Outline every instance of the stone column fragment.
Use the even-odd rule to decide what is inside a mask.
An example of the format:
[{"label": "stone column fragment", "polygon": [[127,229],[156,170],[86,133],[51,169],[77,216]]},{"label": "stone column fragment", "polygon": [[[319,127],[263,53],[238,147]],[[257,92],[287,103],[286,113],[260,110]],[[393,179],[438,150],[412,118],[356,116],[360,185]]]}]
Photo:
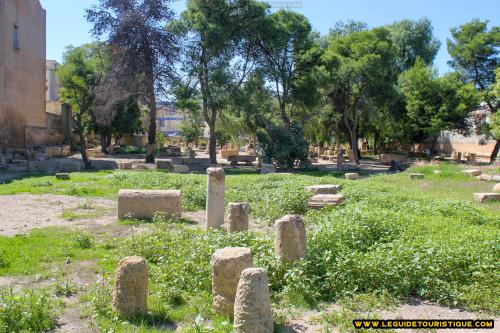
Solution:
[{"label": "stone column fragment", "polygon": [[227,247],[216,251],[213,255],[211,260],[212,272],[213,307],[216,312],[232,316],[233,315],[234,303],[238,282],[242,271],[253,266],[253,261],[250,248],[234,247]]},{"label": "stone column fragment", "polygon": [[306,232],[302,217],[298,215],[286,215],[275,222],[275,252],[278,259],[283,262],[292,263],[301,258],[305,258],[306,254]]},{"label": "stone column fragment", "polygon": [[146,261],[140,257],[134,256],[132,257],[124,257],[119,263],[115,275],[115,282],[113,294],[113,301],[112,308],[125,318],[130,318],[136,315],[143,315],[147,314],[148,277]]},{"label": "stone column fragment", "polygon": [[236,232],[247,231],[249,226],[249,208],[248,204],[244,203],[229,203],[227,211],[228,211],[227,231],[230,232]]},{"label": "stone column fragment", "polygon": [[248,268],[243,271],[238,284],[234,309],[234,328],[236,333],[272,333],[274,329],[272,315],[267,275],[266,271],[262,268]]},{"label": "stone column fragment", "polygon": [[211,168],[213,167],[207,169],[208,178],[207,181],[207,190],[206,213],[206,229],[214,228],[212,229],[220,228],[224,223],[224,203],[225,181],[225,176],[223,168]]}]

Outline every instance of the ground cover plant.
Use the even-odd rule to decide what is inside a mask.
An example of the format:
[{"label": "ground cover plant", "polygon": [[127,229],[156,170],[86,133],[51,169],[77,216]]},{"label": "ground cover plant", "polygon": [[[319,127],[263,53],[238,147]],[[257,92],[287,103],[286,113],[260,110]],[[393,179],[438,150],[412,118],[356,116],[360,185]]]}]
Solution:
[{"label": "ground cover plant", "polygon": [[[274,309],[313,308],[341,300],[346,303],[363,295],[380,295],[373,297],[398,302],[414,297],[435,301],[441,304],[497,315],[500,311],[498,274],[499,230],[498,204],[479,204],[472,202],[472,192],[487,190],[492,184],[479,182],[460,173],[461,167],[449,164],[437,166],[418,166],[400,174],[371,176],[359,181],[349,182],[342,179],[342,174],[311,173],[288,175],[227,174],[226,179],[226,200],[230,202],[247,201],[251,207],[251,213],[259,228],[253,232],[230,234],[220,231],[205,231],[186,220],[175,221],[159,217],[149,222],[152,229],[148,232],[123,239],[107,254],[110,258],[102,278],[85,296],[90,305],[94,324],[104,331],[125,332],[154,332],[160,328],[173,331],[177,328],[184,332],[232,332],[230,318],[216,315],[211,308],[210,257],[216,249],[228,246],[246,246],[252,249],[255,265],[267,268]],[[194,211],[204,208],[206,175],[179,175],[153,171],[73,173],[70,181],[56,181],[53,176],[30,177],[0,186],[0,193],[32,192],[114,197],[120,188],[173,188],[183,190],[183,208]],[[128,322],[122,320],[113,313],[110,306],[113,272],[116,259],[128,255],[141,255],[149,262],[151,315]],[[288,213],[304,214],[308,234],[308,257],[292,266],[281,266],[274,257],[272,221]],[[307,211],[306,204],[309,195],[303,187],[315,184],[342,184],[345,204],[319,211]],[[66,237],[82,256],[89,251],[100,251],[100,245],[89,234],[80,233]],[[347,308],[339,312],[328,312],[318,320],[326,325],[346,325],[355,312]],[[7,254],[16,238],[0,239],[1,259],[9,265],[12,260]],[[417,181],[408,179],[408,172],[423,172],[427,178]],[[275,315],[276,331],[280,331],[283,318]],[[51,182],[49,186],[37,187],[32,184]],[[138,221],[123,221],[123,223],[142,223]],[[435,174],[434,169],[441,169],[441,174]]]}]

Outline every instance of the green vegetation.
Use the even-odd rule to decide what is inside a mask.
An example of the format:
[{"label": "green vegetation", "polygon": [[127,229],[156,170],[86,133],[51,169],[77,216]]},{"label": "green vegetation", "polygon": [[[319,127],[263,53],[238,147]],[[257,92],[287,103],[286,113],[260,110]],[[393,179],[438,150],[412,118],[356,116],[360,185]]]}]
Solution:
[{"label": "green vegetation", "polygon": [[16,275],[48,274],[47,269],[64,262],[69,258],[76,261],[81,260],[98,259],[101,266],[106,267],[110,267],[115,263],[109,256],[105,240],[93,241],[88,234],[74,231],[69,231],[59,228],[46,228],[35,230],[26,235],[10,237],[0,237],[0,262],[4,263],[0,268],[0,276]]},{"label": "green vegetation", "polygon": [[19,295],[15,295],[11,292],[0,292],[0,332],[7,332],[11,333],[24,332],[42,332],[47,331],[53,328],[55,324],[54,315],[51,310],[52,306],[51,301],[46,292],[39,292],[29,291]]},{"label": "green vegetation", "polygon": [[[285,175],[227,174],[226,179],[226,201],[248,201],[252,209],[252,215],[259,228],[252,232],[231,234],[221,231],[205,231],[195,227],[187,220],[171,220],[158,216],[150,224],[151,231],[112,242],[84,233],[48,229],[33,231],[29,235],[0,239],[0,258],[7,264],[0,268],[0,275],[33,274],[70,257],[75,261],[99,257],[104,277],[82,295],[82,301],[90,304],[89,312],[95,325],[104,331],[125,332],[155,332],[160,328],[174,331],[177,326],[181,332],[231,332],[232,326],[230,319],[216,315],[211,308],[210,257],[216,249],[228,246],[246,246],[252,249],[255,265],[267,268],[273,306],[279,313],[304,308],[326,309],[319,320],[324,327],[348,328],[350,319],[362,313],[374,318],[377,308],[399,303],[412,296],[477,311],[500,312],[499,292],[497,260],[499,231],[498,203],[481,205],[471,202],[473,191],[492,186],[460,174],[461,167],[444,163],[438,166],[417,166],[409,170],[426,174],[425,180],[408,180],[408,173],[372,176],[356,182],[347,182],[338,175],[315,172],[304,174]],[[180,175],[154,171],[74,173],[69,182],[58,181],[48,176],[26,178],[1,186],[1,194],[32,190],[38,193],[64,193],[77,185],[80,190],[71,194],[114,197],[120,187],[178,189],[183,191],[184,208],[191,210],[202,209],[204,205],[206,175]],[[140,255],[147,259],[149,267],[151,315],[124,322],[110,308],[113,271],[117,259],[128,255]],[[289,213],[304,214],[308,233],[308,257],[292,266],[281,265],[274,257],[272,220]],[[342,184],[346,201],[342,205],[317,211],[307,211],[305,205],[310,194],[302,189],[311,184]],[[55,287],[54,295],[63,297],[74,292],[74,287],[64,278]],[[276,332],[282,328],[286,315],[276,314]],[[337,301],[341,308],[333,310],[324,306]],[[43,187],[32,187],[35,181],[51,184]],[[126,224],[138,224],[142,221],[121,221]]]}]

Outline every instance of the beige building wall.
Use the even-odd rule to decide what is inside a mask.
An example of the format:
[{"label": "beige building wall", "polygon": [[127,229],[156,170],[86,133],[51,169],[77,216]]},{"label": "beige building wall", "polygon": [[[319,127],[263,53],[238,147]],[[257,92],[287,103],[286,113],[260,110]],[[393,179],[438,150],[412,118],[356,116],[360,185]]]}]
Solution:
[{"label": "beige building wall", "polygon": [[50,140],[50,135],[46,133],[47,119],[45,110],[46,88],[46,74],[45,70],[46,50],[46,13],[38,0],[0,0],[0,146],[20,147],[28,145],[43,143]]}]

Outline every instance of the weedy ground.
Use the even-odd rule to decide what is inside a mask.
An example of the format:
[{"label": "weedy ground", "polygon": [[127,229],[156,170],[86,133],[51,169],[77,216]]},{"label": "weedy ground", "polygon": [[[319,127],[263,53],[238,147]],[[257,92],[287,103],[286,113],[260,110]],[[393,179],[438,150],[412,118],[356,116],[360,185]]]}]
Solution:
[{"label": "weedy ground", "polygon": [[[135,226],[147,222],[148,232],[119,237],[61,228],[45,228],[15,237],[0,237],[0,279],[21,279],[36,276],[38,280],[55,281],[38,287],[25,286],[19,290],[5,289],[0,296],[0,332],[43,331],[56,326],[59,314],[77,295],[77,312],[95,329],[105,332],[147,332],[170,331],[193,332],[233,332],[230,318],[216,315],[211,308],[210,256],[218,248],[229,246],[249,246],[252,250],[255,264],[267,269],[275,314],[275,332],[285,332],[290,322],[314,312],[307,320],[318,331],[352,331],[351,320],[358,316],[377,318],[376,309],[389,308],[412,298],[432,301],[445,306],[459,307],[483,316],[498,316],[500,309],[498,274],[500,209],[499,203],[477,204],[472,201],[473,192],[487,192],[493,185],[462,175],[460,167],[452,164],[442,164],[438,166],[419,166],[400,174],[368,176],[358,181],[344,181],[342,173],[312,172],[288,175],[275,174],[267,175],[228,171],[226,178],[226,201],[250,203],[252,223],[262,227],[247,233],[228,234],[222,231],[203,231],[187,219],[173,220],[158,217],[151,221],[120,221],[121,225]],[[182,189],[184,210],[196,212],[204,208],[206,197],[206,177],[200,174],[183,175],[154,171],[101,171],[93,173],[74,173],[68,181],[56,180],[54,176],[32,175],[0,186],[0,194],[64,194],[73,196],[115,198],[119,189]],[[121,320],[110,308],[113,274],[117,261],[125,255],[140,255],[148,260],[150,292],[149,299],[150,315],[129,321]],[[274,259],[272,223],[275,219],[290,213],[304,215],[307,229],[308,257],[292,266],[283,266]],[[345,204],[310,212],[305,206],[310,195],[303,188],[315,184],[342,184]],[[90,203],[62,213],[68,221],[100,213]],[[80,284],[70,281],[79,262],[93,262],[93,274]],[[410,180],[407,172],[425,173],[424,180]]]}]

